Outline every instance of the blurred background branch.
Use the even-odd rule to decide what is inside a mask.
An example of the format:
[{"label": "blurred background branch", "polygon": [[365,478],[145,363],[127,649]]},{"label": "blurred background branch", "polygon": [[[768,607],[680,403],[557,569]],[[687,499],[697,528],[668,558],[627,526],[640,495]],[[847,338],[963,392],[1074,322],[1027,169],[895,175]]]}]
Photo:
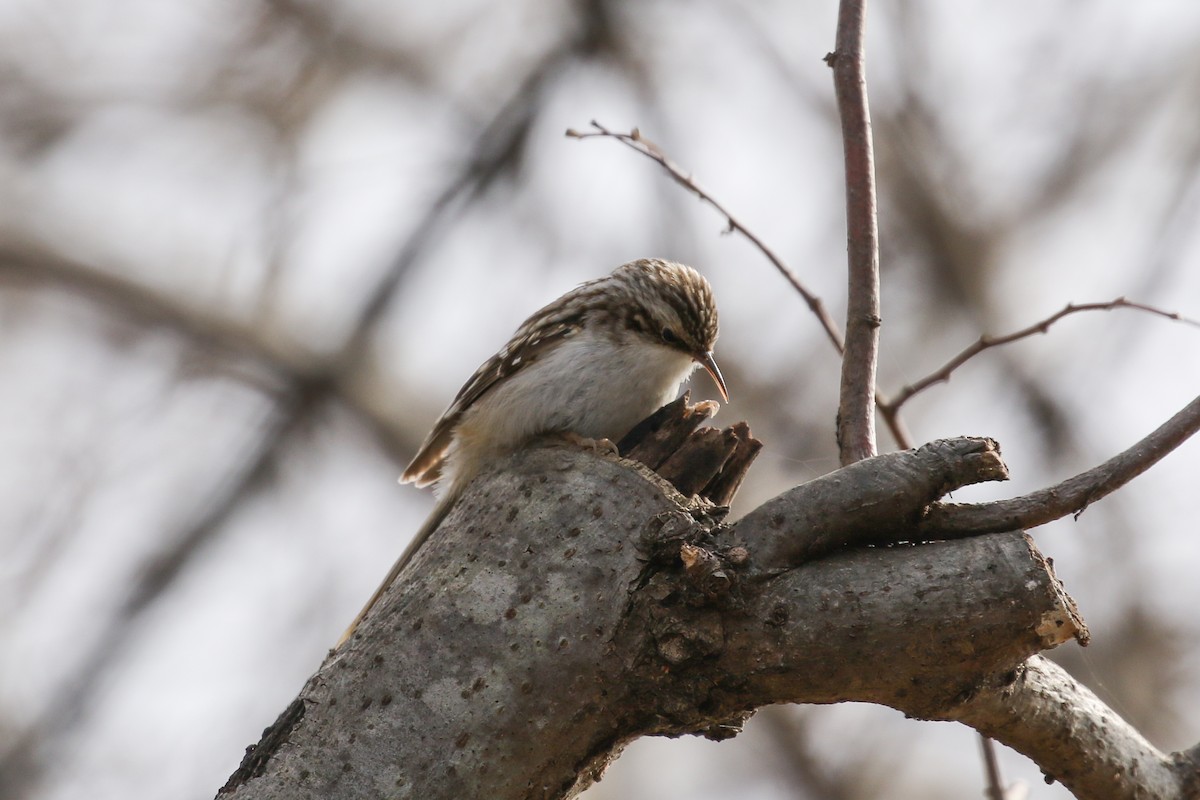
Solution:
[{"label": "blurred background branch", "polygon": [[[11,2],[0,14],[0,471],[0,575],[0,797],[201,797],[217,786],[316,664],[425,514],[429,498],[394,484],[402,464],[466,375],[540,303],[629,259],[653,254],[693,263],[713,281],[722,308],[720,359],[737,406],[767,446],[738,497],[744,508],[836,466],[837,359],[811,315],[748,246],[683,191],[617,148],[578,148],[560,132],[593,117],[623,131],[639,126],[728,206],[837,314],[845,303],[840,143],[827,67],[835,13],[828,3],[531,2],[423,4],[135,0],[117,7]],[[1198,317],[1200,142],[1194,99],[1200,74],[1200,13],[1108,2],[1036,9],[911,1],[874,7],[868,47],[880,206],[883,320],[879,387],[910,385],[984,333],[1014,330],[1067,305],[1120,297]],[[1104,461],[1196,397],[1200,358],[1192,331],[1132,315],[1081,315],[961,366],[952,385],[923,392],[904,405],[917,439],[975,433],[1000,439],[1014,484],[960,491],[961,502],[1020,494]],[[1037,537],[1090,622],[1094,645],[1055,656],[1164,750],[1200,740],[1193,568],[1200,558],[1188,508],[1200,457],[1192,442],[1088,514],[1040,528]],[[882,708],[774,709],[729,743],[637,741],[589,797],[963,797],[980,791],[972,734],[956,726],[909,722]],[[1034,797],[1064,797],[1021,758],[1002,750],[1004,778],[1032,784]]]}]

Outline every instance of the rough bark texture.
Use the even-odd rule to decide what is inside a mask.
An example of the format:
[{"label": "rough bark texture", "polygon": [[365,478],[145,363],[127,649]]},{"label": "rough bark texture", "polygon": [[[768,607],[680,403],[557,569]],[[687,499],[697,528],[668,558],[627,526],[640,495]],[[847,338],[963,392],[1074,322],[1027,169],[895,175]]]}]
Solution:
[{"label": "rough bark texture", "polygon": [[[645,734],[733,736],[753,709],[769,703],[857,700],[884,703],[917,717],[961,720],[1026,753],[1083,797],[1186,797],[1195,769],[1186,757],[1159,754],[1084,690],[1031,655],[1087,632],[1072,603],[1028,537],[1016,532],[922,545],[863,546],[910,539],[930,501],[967,482],[1003,477],[1003,467],[990,441],[964,438],[870,460],[784,494],[730,527],[720,525],[721,507],[689,502],[642,465],[564,446],[525,450],[480,476],[350,642],[330,656],[222,790],[235,798],[567,798],[593,781],[628,741]],[[1125,779],[1096,779],[1092,765]],[[733,440],[727,462],[747,446]]]},{"label": "rough bark texture", "polygon": [[1037,753],[1036,760],[1048,779],[1059,780],[1080,798],[1176,798],[1184,800],[1200,797],[1200,764],[1195,750],[1165,756],[1086,688],[1051,661],[1035,655],[1016,670],[986,683],[944,718],[960,721],[1025,753]]}]

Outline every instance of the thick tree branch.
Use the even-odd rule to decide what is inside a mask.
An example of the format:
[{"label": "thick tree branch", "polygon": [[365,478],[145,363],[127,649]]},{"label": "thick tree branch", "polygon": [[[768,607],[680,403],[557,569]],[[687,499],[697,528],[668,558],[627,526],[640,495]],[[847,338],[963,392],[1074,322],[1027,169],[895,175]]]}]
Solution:
[{"label": "thick tree branch", "polygon": [[825,58],[833,72],[839,115],[841,119],[845,169],[848,255],[848,288],[845,351],[843,355],[837,433],[841,463],[845,465],[877,454],[874,415],[876,373],[881,316],[879,294],[879,263],[874,160],[865,72],[865,0],[840,0],[835,50]]},{"label": "thick tree branch", "polygon": [[[914,531],[929,504],[958,487],[986,481],[1005,480],[1009,477],[994,440],[965,438],[933,442],[916,450],[886,454],[844,468],[794,488],[760,506],[740,520],[735,529],[746,542],[754,542],[754,568],[767,573],[784,570],[847,547],[896,542],[897,530],[906,526]],[[796,535],[781,535],[780,530],[783,525],[793,525]]]},{"label": "thick tree branch", "polygon": [[1195,751],[1172,754],[1162,753],[1060,667],[1045,658],[1034,656],[1015,670],[983,684],[942,718],[960,721],[1034,758],[1048,778],[1059,781],[1079,798],[1155,798],[1175,800],[1200,796],[1200,759]]},{"label": "thick tree branch", "polygon": [[1096,467],[1051,487],[1011,499],[978,504],[939,504],[932,506],[920,527],[926,538],[951,538],[1038,526],[1073,513],[1077,516],[1092,503],[1101,499],[1144,472],[1200,430],[1200,395],[1163,425],[1131,447]]},{"label": "thick tree branch", "polygon": [[[817,490],[789,492],[733,526],[723,527],[700,506],[689,504],[643,466],[563,446],[525,450],[481,475],[350,643],[334,653],[250,756],[224,792],[236,798],[569,797],[593,781],[628,741],[645,734],[700,733],[717,739],[737,734],[744,718],[765,703],[857,700],[885,703],[912,715],[974,723],[1018,747],[1055,774],[1068,753],[1086,742],[1058,736],[1062,727],[1045,692],[1023,700],[1023,722],[1036,731],[1007,734],[981,703],[991,686],[1013,685],[1012,677],[1032,654],[1075,637],[1086,638],[1086,629],[1047,563],[1026,536],[1010,533],[920,546],[850,547],[861,542],[911,540],[928,499],[965,482],[1002,476],[1003,468],[987,440],[953,440],[860,463],[829,476]],[[1106,742],[1134,741],[1137,735],[1105,709]],[[1137,757],[1157,759],[1141,768],[1171,772],[1173,758],[1142,749]],[[1134,770],[1121,750],[1104,762]],[[1102,788],[1082,797],[1131,797]],[[821,552],[829,555],[794,566],[781,565]],[[812,536],[817,545],[779,544]]]}]

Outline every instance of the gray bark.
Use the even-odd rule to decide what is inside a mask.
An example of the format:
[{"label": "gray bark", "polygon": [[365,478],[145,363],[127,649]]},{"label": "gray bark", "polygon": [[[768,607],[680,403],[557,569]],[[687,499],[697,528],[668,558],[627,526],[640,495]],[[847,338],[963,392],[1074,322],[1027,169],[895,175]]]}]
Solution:
[{"label": "gray bark", "polygon": [[625,743],[646,734],[733,736],[754,709],[774,702],[826,703],[850,700],[883,703],[920,718],[960,720],[1025,753],[1083,798],[1195,797],[1196,763],[1186,756],[1160,754],[1085,690],[1034,654],[1087,633],[1072,603],[1029,537],[1019,532],[919,545],[864,546],[913,538],[927,505],[957,485],[1003,477],[1003,465],[987,440],[954,440],[862,462],[780,496],[731,526],[719,525],[719,510],[692,504],[639,464],[559,446],[525,450],[480,476],[351,641],[330,656],[222,790],[234,798],[568,798],[596,779]]}]

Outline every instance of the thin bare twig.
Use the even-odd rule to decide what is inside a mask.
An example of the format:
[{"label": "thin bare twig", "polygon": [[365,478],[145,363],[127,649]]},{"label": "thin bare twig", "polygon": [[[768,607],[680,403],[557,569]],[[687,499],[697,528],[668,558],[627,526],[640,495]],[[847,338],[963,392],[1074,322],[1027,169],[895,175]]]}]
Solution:
[{"label": "thin bare twig", "polygon": [[597,132],[582,132],[572,129],[566,131],[566,136],[578,139],[599,138],[612,138],[658,163],[677,182],[725,217],[728,231],[740,233],[753,243],[801,296],[818,319],[828,338],[840,354],[844,349],[843,337],[836,323],[828,313],[822,300],[804,286],[796,275],[766,243],[743,224],[715,198],[697,184],[692,177],[675,164],[658,145],[643,136],[637,128],[628,133],[614,132],[593,119],[590,123]]},{"label": "thin bare twig", "polygon": [[1092,503],[1108,495],[1148,469],[1200,429],[1200,395],[1163,425],[1131,447],[1100,465],[1051,487],[1011,499],[979,504],[943,504],[932,507],[920,527],[930,538],[949,539],[1035,527],[1071,514],[1077,517]]},{"label": "thin bare twig", "polygon": [[985,772],[988,784],[987,793],[988,800],[1005,800],[1005,794],[1002,788],[1002,781],[996,751],[995,742],[989,737],[980,734],[978,738],[984,763]]},{"label": "thin bare twig", "polygon": [[[667,156],[659,146],[645,137],[635,128],[629,133],[615,132],[595,120],[590,123],[597,132],[582,132],[568,128],[566,135],[575,139],[604,138],[614,139],[656,162],[678,183],[710,206],[725,218],[728,231],[740,233],[750,241],[785,278],[801,296],[818,319],[828,338],[840,355],[844,352],[843,337],[837,324],[828,313],[822,300],[803,285],[795,274],[769,246],[743,224],[722,204],[695,182],[693,178]],[[899,415],[885,416],[885,421],[899,449],[910,449],[913,445],[912,439]],[[882,409],[889,402],[885,396],[877,392],[875,400],[877,407]]]},{"label": "thin bare twig", "polygon": [[842,466],[876,455],[877,451],[874,419],[875,388],[881,319],[880,304],[878,237],[874,160],[865,76],[865,0],[840,0],[835,50],[825,58],[832,70],[843,139],[846,194],[848,278],[846,345],[842,360],[840,395],[837,422],[837,439]]},{"label": "thin bare twig", "polygon": [[1050,316],[1034,324],[1003,336],[982,336],[933,373],[905,387],[889,402],[880,404],[880,410],[885,416],[898,411],[901,406],[917,394],[932,386],[949,380],[952,373],[972,358],[988,349],[1009,344],[1034,335],[1047,333],[1052,325],[1063,318],[1076,313],[1090,311],[1106,311],[1122,308],[1137,310],[1194,326],[1200,327],[1200,321],[1189,319],[1176,312],[1169,312],[1144,304],[1130,301],[1122,296],[1111,301],[1080,304],[1071,303]]},{"label": "thin bare twig", "polygon": [[[878,226],[873,147],[865,71],[865,0],[840,0],[835,49],[825,60],[832,70],[843,138],[846,193],[848,285],[846,345],[842,363],[837,433],[841,465],[845,466],[877,454],[874,406],[885,407],[875,388],[881,323]],[[1003,797],[1002,782],[991,739],[979,735],[985,763],[989,795],[995,800]],[[884,418],[892,427],[898,422],[894,410]]]}]

